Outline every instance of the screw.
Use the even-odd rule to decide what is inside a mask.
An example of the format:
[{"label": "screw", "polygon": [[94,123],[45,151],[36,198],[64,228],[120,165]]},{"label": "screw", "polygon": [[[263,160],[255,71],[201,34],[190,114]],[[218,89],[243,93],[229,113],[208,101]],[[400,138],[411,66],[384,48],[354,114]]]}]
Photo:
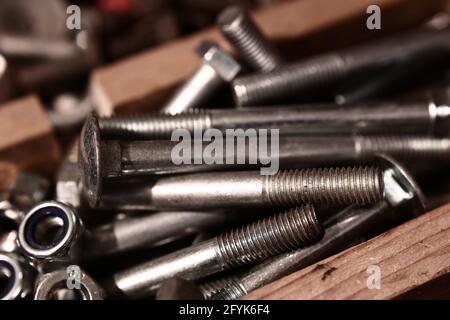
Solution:
[{"label": "screw", "polygon": [[217,19],[217,23],[222,33],[228,41],[230,41],[242,57],[253,69],[265,72],[273,70],[282,64],[282,60],[271,44],[265,37],[246,12],[238,6],[229,6],[222,11]]},{"label": "screw", "polygon": [[297,62],[283,65],[276,69],[266,73],[243,76],[235,79],[232,84],[233,93],[236,103],[240,106],[256,105],[275,101],[279,99],[306,91],[312,88],[329,85],[341,81],[357,72],[389,66],[416,54],[431,51],[441,50],[448,51],[449,45],[448,41],[450,28],[438,31],[420,30],[399,36],[395,36],[373,43],[367,44],[350,49],[322,55]]},{"label": "screw", "polygon": [[226,129],[246,128],[261,129],[279,129],[281,135],[296,134],[307,135],[372,134],[433,134],[443,136],[448,136],[450,129],[450,105],[448,100],[443,96],[436,95],[433,99],[421,101],[405,102],[388,102],[360,103],[342,106],[331,104],[320,104],[304,105],[289,107],[243,108],[236,110],[212,110],[172,116],[166,115],[153,115],[134,117],[123,116],[110,118],[102,118],[98,119],[102,137],[106,138],[123,139],[170,139],[173,131],[182,128],[191,132],[202,131],[209,128],[215,128],[225,132]]},{"label": "screw", "polygon": [[252,291],[295,271],[299,270],[328,257],[340,251],[350,242],[357,238],[363,237],[368,233],[381,227],[385,230],[414,215],[423,213],[425,208],[425,200],[419,187],[410,174],[396,162],[389,158],[385,158],[386,174],[390,177],[391,187],[387,188],[391,194],[388,199],[373,206],[367,207],[351,206],[341,211],[323,223],[326,227],[324,237],[316,243],[308,247],[285,253],[267,260],[249,270],[244,274],[238,277],[224,279],[225,285],[217,292],[208,298],[212,299],[225,300],[237,299]]},{"label": "screw", "polygon": [[314,209],[310,204],[306,206],[292,209],[280,214],[261,220],[257,222],[225,233],[211,239],[154,260],[114,274],[108,281],[113,294],[124,295],[130,297],[142,297],[154,292],[162,281],[174,277],[178,277],[188,280],[195,280],[231,268],[262,260],[271,256],[313,243],[323,236],[323,230],[316,216]]},{"label": "screw", "polygon": [[171,114],[177,114],[202,103],[212,94],[225,83],[234,79],[241,69],[240,65],[226,52],[215,43],[211,41],[202,41],[197,50],[198,54],[202,57],[202,62],[198,68],[194,73],[178,90],[170,101],[163,107],[162,111]]},{"label": "screw", "polygon": [[142,215],[120,219],[108,224],[103,225],[92,230],[88,250],[87,256],[96,259],[126,251],[128,252],[142,248],[156,246],[160,243],[166,243],[189,236],[203,230],[228,224],[234,221],[243,220],[237,214],[221,212],[159,212],[146,215]]},{"label": "screw", "polygon": [[[335,164],[339,162],[359,160],[369,160],[375,153],[386,153],[402,159],[448,159],[450,155],[450,138],[440,139],[423,136],[408,136],[374,136],[316,137],[282,136],[277,143],[278,147],[277,154],[257,155],[257,163],[266,164],[276,157],[282,168],[293,167]],[[130,141],[104,140],[84,145],[81,148],[91,148],[99,143],[99,163],[100,169],[87,168],[88,164],[82,164],[83,170],[98,171],[103,177],[133,176],[133,175],[179,173],[194,171],[208,171],[224,169],[258,168],[257,164],[251,165],[249,150],[252,143],[259,145],[258,141],[253,142],[249,139],[242,139],[245,161],[242,163],[237,161],[239,146],[235,145],[232,153],[224,152],[219,162],[216,156],[200,154],[201,158],[197,159],[196,154],[191,154],[189,163],[180,165],[174,164],[171,153],[179,142],[162,140]],[[84,134],[95,131],[94,137],[99,137],[101,133],[97,122],[94,118],[87,121]],[[201,142],[202,151],[210,142]],[[192,142],[192,151],[198,142]],[[89,138],[84,138],[83,142],[89,142]],[[82,152],[88,154],[88,150]]]},{"label": "screw", "polygon": [[199,288],[204,298],[204,299],[208,300],[215,295],[224,288],[229,286],[232,283],[239,281],[239,276],[233,276],[228,276],[223,278],[219,278],[208,282],[203,283],[199,285]]}]

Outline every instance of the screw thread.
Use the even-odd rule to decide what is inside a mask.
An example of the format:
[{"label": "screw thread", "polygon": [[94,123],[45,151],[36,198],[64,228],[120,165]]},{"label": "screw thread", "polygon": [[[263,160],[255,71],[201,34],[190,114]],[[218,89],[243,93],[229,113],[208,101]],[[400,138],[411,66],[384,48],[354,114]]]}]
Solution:
[{"label": "screw thread", "polygon": [[209,297],[208,300],[235,300],[240,298],[248,293],[242,285],[237,281],[230,281],[227,285],[216,292]]},{"label": "screw thread", "polygon": [[252,68],[266,72],[270,71],[282,64],[282,60],[271,45],[245,11],[237,6],[230,6],[221,13],[217,21],[221,31],[223,34],[233,45]]},{"label": "screw thread", "polygon": [[291,209],[287,211],[234,230],[222,234],[217,237],[218,247],[218,254],[224,266],[230,267],[234,267],[262,260],[268,257],[276,255],[300,247],[311,244],[321,238],[324,232],[322,227],[316,216],[315,211],[312,205],[304,205],[306,206]]},{"label": "screw thread", "polygon": [[199,286],[201,292],[205,299],[210,299],[213,295],[217,294],[220,290],[234,283],[238,280],[238,278],[233,276],[229,276],[229,277],[220,278],[215,280],[203,283]]},{"label": "screw thread", "polygon": [[174,116],[166,114],[157,114],[150,116],[143,116],[139,115],[133,116],[118,116],[110,118],[99,118],[99,125],[102,135],[109,138],[124,139],[170,139],[172,132],[176,129],[185,129],[191,132],[195,130],[199,130],[203,131],[211,126],[211,121],[209,115],[202,111],[197,110],[195,111],[181,114]]},{"label": "screw thread", "polygon": [[303,203],[346,204],[364,204],[377,202],[383,199],[384,190],[381,170],[373,167],[345,167],[343,168],[323,168],[284,170],[272,176],[266,176],[263,187],[263,194],[265,201],[269,204],[280,206],[293,206]]},{"label": "screw thread", "polygon": [[270,72],[239,77],[232,82],[233,92],[237,104],[241,106],[252,105],[273,100],[282,97],[318,86],[331,83],[341,79],[347,74],[346,62],[338,55],[326,55],[301,62],[282,66]]},{"label": "screw thread", "polygon": [[450,139],[440,139],[424,137],[404,136],[406,137],[384,136],[379,137],[366,137],[356,138],[356,147],[362,153],[372,154],[385,153],[401,159],[408,159],[412,160],[416,159],[427,160],[431,160],[450,159]]}]

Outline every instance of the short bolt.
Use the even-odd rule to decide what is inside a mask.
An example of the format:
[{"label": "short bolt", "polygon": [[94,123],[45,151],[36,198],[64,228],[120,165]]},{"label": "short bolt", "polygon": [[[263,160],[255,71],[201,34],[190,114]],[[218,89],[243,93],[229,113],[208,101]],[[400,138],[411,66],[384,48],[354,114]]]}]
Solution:
[{"label": "short bolt", "polygon": [[202,103],[224,84],[233,80],[237,75],[241,68],[237,61],[215,43],[210,41],[203,41],[197,49],[198,54],[201,56],[202,60],[201,64],[191,76],[176,92],[172,99],[163,107],[162,111],[171,114],[176,114],[185,111],[190,108],[197,107]]},{"label": "short bolt", "polygon": [[154,260],[117,273],[107,280],[112,294],[124,295],[130,297],[142,297],[154,293],[158,288],[161,282],[172,277],[180,277],[187,280],[196,280],[227,269],[255,262],[300,247],[312,244],[320,239],[323,235],[323,229],[316,216],[314,208],[310,205],[292,209],[257,222],[225,233],[211,239]]},{"label": "short bolt", "polygon": [[279,129],[281,134],[321,135],[360,134],[368,135],[373,134],[412,134],[448,136],[450,131],[450,103],[443,93],[437,93],[433,99],[404,102],[391,101],[368,103],[358,103],[341,106],[333,104],[317,104],[293,106],[274,106],[262,108],[253,107],[234,110],[211,110],[171,116],[167,115],[142,115],[137,117],[121,116],[109,118],[99,118],[99,123],[102,137],[118,139],[140,139],[144,140],[165,139],[170,139],[173,131],[177,129],[185,129],[192,132],[213,128],[223,131],[227,129],[247,128],[260,129]]},{"label": "short bolt", "polygon": [[238,6],[229,6],[221,12],[217,20],[217,23],[222,33],[225,37],[237,50],[240,55],[253,69],[265,72],[273,70],[282,64],[282,60],[269,41],[265,37],[248,14],[248,13]]},{"label": "short bolt", "polygon": [[427,51],[443,50],[448,52],[449,46],[449,36],[450,28],[437,31],[419,31],[400,36],[396,36],[373,43],[334,53],[330,53],[285,65],[266,73],[248,75],[236,78],[232,83],[233,95],[238,106],[252,106],[270,102],[304,92],[310,89],[330,85],[343,80],[355,73],[390,65],[397,63],[413,55]]}]

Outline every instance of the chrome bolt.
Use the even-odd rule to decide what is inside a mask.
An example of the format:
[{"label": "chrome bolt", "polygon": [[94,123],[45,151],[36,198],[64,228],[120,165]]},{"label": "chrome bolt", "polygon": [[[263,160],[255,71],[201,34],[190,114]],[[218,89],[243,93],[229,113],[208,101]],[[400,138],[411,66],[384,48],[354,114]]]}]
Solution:
[{"label": "chrome bolt", "polygon": [[395,64],[413,55],[426,51],[449,50],[449,36],[450,28],[438,31],[422,30],[398,36],[394,36],[387,39],[334,53],[325,54],[320,56],[281,66],[275,70],[265,73],[242,76],[235,79],[232,84],[233,92],[236,103],[240,106],[251,106],[275,101],[282,98],[303,92],[310,89],[332,84],[343,80],[350,75],[367,70]]},{"label": "chrome bolt", "polygon": [[208,298],[210,299],[225,300],[237,299],[252,291],[293,272],[299,270],[328,257],[344,249],[346,245],[359,238],[363,237],[369,232],[380,227],[391,226],[395,225],[424,212],[426,206],[426,202],[421,190],[410,174],[396,162],[391,159],[384,157],[383,161],[386,167],[386,175],[390,177],[389,195],[387,199],[375,205],[367,207],[351,206],[341,211],[324,223],[326,227],[324,237],[316,243],[308,247],[285,253],[269,259],[247,271],[242,275],[237,277],[224,279],[222,288]]},{"label": "chrome bolt", "polygon": [[248,13],[238,6],[229,6],[222,11],[217,19],[217,23],[223,35],[237,50],[240,55],[253,69],[265,72],[273,70],[283,63],[279,55],[252,20]]},{"label": "chrome bolt", "polygon": [[268,257],[279,254],[298,247],[312,244],[323,236],[323,230],[316,216],[314,209],[310,204],[306,206],[289,210],[249,225],[225,233],[206,241],[123,271],[116,273],[107,280],[112,294],[123,295],[130,297],[142,297],[154,293],[158,288],[161,282],[169,278],[178,277],[188,280],[195,280],[234,267],[262,260]]},{"label": "chrome bolt", "polygon": [[190,108],[196,107],[212,94],[225,83],[230,82],[237,76],[241,68],[239,64],[226,52],[215,43],[210,41],[204,41],[199,46],[197,50],[202,59],[202,63],[194,73],[176,92],[172,99],[163,107],[162,111],[171,114],[176,114],[185,111]]},{"label": "chrome bolt", "polygon": [[448,137],[450,130],[450,103],[444,94],[438,93],[433,99],[421,101],[401,102],[391,101],[368,103],[358,103],[341,106],[333,104],[316,104],[293,106],[276,106],[260,108],[255,107],[232,110],[212,110],[172,116],[166,115],[142,115],[138,117],[121,116],[110,118],[102,118],[98,120],[102,137],[117,139],[140,139],[144,140],[163,139],[170,139],[173,131],[177,129],[185,129],[191,132],[197,131],[202,133],[205,129],[212,128],[221,130],[241,128],[266,129],[279,129],[281,135],[288,134],[314,135],[383,134],[397,134],[427,135],[431,134]]}]

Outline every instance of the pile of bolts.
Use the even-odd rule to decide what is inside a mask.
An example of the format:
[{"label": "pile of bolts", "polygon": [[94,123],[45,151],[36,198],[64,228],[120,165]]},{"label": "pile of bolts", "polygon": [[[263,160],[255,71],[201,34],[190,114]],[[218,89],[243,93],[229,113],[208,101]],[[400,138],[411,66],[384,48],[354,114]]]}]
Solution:
[{"label": "pile of bolts", "polygon": [[[198,47],[200,63],[197,69],[157,114],[103,118],[91,113],[85,121],[81,134],[59,170],[54,200],[48,201],[50,183],[43,178],[27,172],[20,173],[0,202],[0,299],[70,300],[133,299],[237,299],[273,281],[373,237],[448,201],[450,197],[429,198],[421,191],[422,183],[445,169],[450,159],[450,89],[446,75],[427,83],[423,95],[402,96],[399,100],[378,98],[424,73],[448,58],[450,46],[450,28],[428,26],[349,48],[293,62],[286,61],[242,8],[232,5],[221,12],[216,25],[237,52],[234,56],[207,38]],[[225,89],[230,89],[235,101],[235,108],[198,109]],[[175,131],[194,136],[187,144],[203,151],[183,155],[183,163],[174,162],[174,152],[180,145],[180,139],[174,139]],[[205,152],[214,140],[231,132],[240,144],[221,152]],[[318,96],[331,94],[336,98],[334,103],[312,103]],[[276,132],[262,142],[262,136],[250,137],[249,132]],[[278,147],[252,157],[264,144]],[[265,171],[274,161],[278,164],[273,172]]]}]

